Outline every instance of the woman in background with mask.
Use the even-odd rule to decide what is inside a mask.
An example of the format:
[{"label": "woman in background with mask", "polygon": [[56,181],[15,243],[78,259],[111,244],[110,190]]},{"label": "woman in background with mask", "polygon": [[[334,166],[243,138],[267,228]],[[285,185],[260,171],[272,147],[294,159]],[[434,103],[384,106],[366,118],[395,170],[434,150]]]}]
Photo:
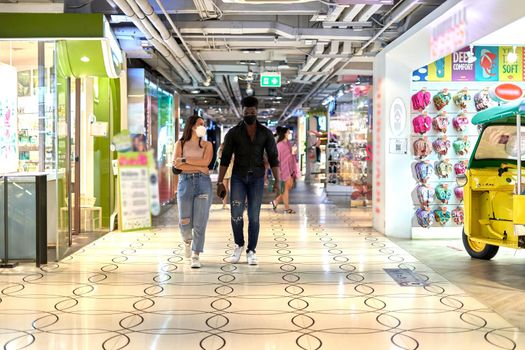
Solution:
[{"label": "woman in background with mask", "polygon": [[213,148],[211,143],[202,139],[206,134],[205,122],[201,117],[194,115],[188,119],[182,137],[175,145],[174,167],[182,171],[179,178],[177,197],[179,214],[179,226],[181,235],[185,245],[185,257],[191,260],[191,268],[201,268],[200,255],[203,251],[206,227],[208,222],[210,208],[212,201],[212,186],[208,166],[213,156]]},{"label": "woman in background with mask", "polygon": [[282,187],[282,194],[276,197],[271,203],[275,212],[281,200],[283,201],[285,208],[284,212],[290,214],[295,214],[295,211],[290,208],[289,203],[289,193],[293,186],[298,174],[297,164],[290,140],[291,136],[291,133],[289,129],[285,127],[277,127],[277,147],[279,156],[280,172]]}]

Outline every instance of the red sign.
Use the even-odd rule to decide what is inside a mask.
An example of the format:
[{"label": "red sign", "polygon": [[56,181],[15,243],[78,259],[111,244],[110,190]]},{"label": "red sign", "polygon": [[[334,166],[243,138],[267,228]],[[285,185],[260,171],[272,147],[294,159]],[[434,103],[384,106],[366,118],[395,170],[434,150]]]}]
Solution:
[{"label": "red sign", "polygon": [[523,90],[518,86],[514,84],[509,83],[505,83],[499,85],[494,88],[491,88],[489,92],[491,98],[497,101],[502,101],[504,102],[517,100],[522,98],[523,94]]}]

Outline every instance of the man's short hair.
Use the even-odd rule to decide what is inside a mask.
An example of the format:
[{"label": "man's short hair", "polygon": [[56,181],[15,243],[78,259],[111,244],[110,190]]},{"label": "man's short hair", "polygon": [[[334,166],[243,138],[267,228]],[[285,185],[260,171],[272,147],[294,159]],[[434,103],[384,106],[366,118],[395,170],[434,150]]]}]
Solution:
[{"label": "man's short hair", "polygon": [[258,99],[253,96],[249,96],[244,98],[243,98],[241,102],[242,107],[245,108],[253,107],[258,108]]}]

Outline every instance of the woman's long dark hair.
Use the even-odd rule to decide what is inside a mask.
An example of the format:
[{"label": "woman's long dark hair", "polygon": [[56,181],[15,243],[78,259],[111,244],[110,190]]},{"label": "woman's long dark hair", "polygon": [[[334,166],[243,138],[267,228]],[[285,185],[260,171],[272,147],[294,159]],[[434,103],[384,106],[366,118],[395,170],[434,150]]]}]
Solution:
[{"label": "woman's long dark hair", "polygon": [[[193,131],[192,129],[195,125],[199,119],[203,119],[203,118],[197,115],[193,115],[187,119],[183,134],[180,140],[181,141],[181,145],[184,146],[184,143],[190,140],[191,140]],[[202,148],[201,142],[202,138],[199,138],[199,147]]]},{"label": "woman's long dark hair", "polygon": [[278,135],[277,143],[278,143],[286,139],[286,133],[290,130],[286,127],[279,127],[281,128],[277,128],[277,137]]}]

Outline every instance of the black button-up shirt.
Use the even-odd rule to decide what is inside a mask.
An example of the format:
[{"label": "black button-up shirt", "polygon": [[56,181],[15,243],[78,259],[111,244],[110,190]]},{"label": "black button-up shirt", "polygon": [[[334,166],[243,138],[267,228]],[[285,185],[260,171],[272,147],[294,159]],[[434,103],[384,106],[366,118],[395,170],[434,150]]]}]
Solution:
[{"label": "black button-up shirt", "polygon": [[247,127],[243,121],[228,131],[225,137],[224,146],[221,158],[221,166],[229,166],[233,153],[235,157],[233,169],[233,174],[242,177],[249,174],[255,177],[261,177],[265,175],[264,158],[264,152],[266,151],[269,164],[272,168],[279,166],[278,152],[274,136],[270,130],[258,122],[257,123],[256,133],[253,142],[248,134]]}]

